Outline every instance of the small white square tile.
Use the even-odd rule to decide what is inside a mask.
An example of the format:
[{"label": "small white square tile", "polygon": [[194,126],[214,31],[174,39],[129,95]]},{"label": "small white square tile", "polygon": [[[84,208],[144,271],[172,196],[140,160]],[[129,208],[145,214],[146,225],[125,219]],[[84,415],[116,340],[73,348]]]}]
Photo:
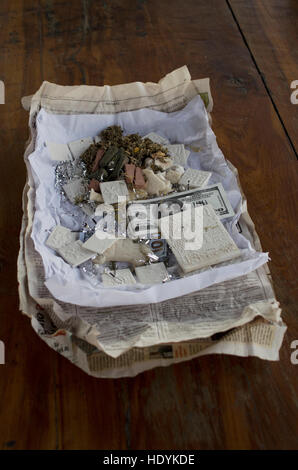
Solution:
[{"label": "small white square tile", "polygon": [[189,188],[194,188],[196,187],[201,188],[207,185],[208,182],[211,176],[211,172],[202,171],[195,169],[188,168],[182,176],[179,181],[179,185],[184,185],[186,188],[189,184]]},{"label": "small white square tile", "polygon": [[137,267],[135,269],[137,281],[142,284],[153,284],[160,283],[168,279],[168,273],[165,266],[163,262],[159,262],[161,263],[156,263],[148,265]]},{"label": "small white square tile", "polygon": [[104,201],[104,203],[109,204],[117,203],[118,201],[118,197],[121,196],[128,196],[128,189],[126,184],[125,181],[119,180],[120,181],[116,181],[106,182],[100,183],[100,188]]},{"label": "small white square tile", "polygon": [[64,144],[53,142],[46,142],[46,145],[50,155],[51,159],[58,162],[58,161],[62,162],[63,161],[72,161],[72,156],[67,145],[68,144]]},{"label": "small white square tile", "polygon": [[130,269],[126,268],[128,269],[121,269],[107,273],[103,273],[102,276],[102,281],[104,286],[107,287],[115,287],[125,285],[131,285],[136,284],[136,281],[131,272]]},{"label": "small white square tile", "polygon": [[47,246],[55,250],[56,250],[61,247],[76,240],[76,233],[70,232],[72,231],[67,228],[62,226],[57,225],[53,230],[47,240],[46,243]]},{"label": "small white square tile", "polygon": [[74,267],[78,266],[83,263],[95,256],[94,252],[88,250],[84,248],[82,242],[79,240],[68,244],[61,247],[57,250],[58,252],[63,258],[66,262],[70,264]]}]

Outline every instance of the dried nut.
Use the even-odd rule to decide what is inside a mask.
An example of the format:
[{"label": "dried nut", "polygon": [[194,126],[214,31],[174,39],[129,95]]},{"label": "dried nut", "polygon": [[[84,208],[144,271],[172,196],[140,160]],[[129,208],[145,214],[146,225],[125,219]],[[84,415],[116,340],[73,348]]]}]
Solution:
[{"label": "dried nut", "polygon": [[136,199],[136,192],[131,190],[129,190],[128,200],[131,201]]},{"label": "dried nut", "polygon": [[148,196],[148,192],[146,190],[142,189],[136,189],[135,194],[136,194],[136,198],[139,199],[146,199]]},{"label": "dried nut", "polygon": [[97,192],[94,191],[92,187],[90,191],[90,195],[89,197],[90,201],[101,203],[103,202],[103,198],[101,194]]},{"label": "dried nut", "polygon": [[159,158],[155,159],[154,163],[156,167],[162,170],[166,170],[173,166],[173,161],[171,158],[167,157],[163,157],[162,160],[158,159]]},{"label": "dried nut", "polygon": [[166,157],[164,156],[167,155],[163,152],[159,150],[160,151],[156,151],[158,152],[152,154],[151,157],[155,159],[158,158]]}]

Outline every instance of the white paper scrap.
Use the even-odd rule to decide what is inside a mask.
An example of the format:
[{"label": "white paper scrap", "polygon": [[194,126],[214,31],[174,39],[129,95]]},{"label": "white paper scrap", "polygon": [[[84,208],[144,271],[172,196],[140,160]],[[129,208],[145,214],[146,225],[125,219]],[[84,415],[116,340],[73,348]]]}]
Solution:
[{"label": "white paper scrap", "polygon": [[142,137],[144,138],[148,138],[152,141],[159,144],[164,145],[168,144],[170,142],[167,139],[153,132],[152,132]]},{"label": "white paper scrap", "polygon": [[46,142],[46,145],[50,155],[51,159],[55,161],[72,161],[72,156],[67,145],[68,144],[64,144],[53,142]]},{"label": "white paper scrap", "polygon": [[179,181],[180,186],[181,185],[188,186],[188,184],[190,188],[194,188],[196,187],[201,188],[207,185],[208,182],[211,176],[211,172],[202,171],[195,169],[188,168],[182,176]]},{"label": "white paper scrap", "polygon": [[190,151],[186,149],[184,145],[182,144],[176,144],[172,145],[165,145],[165,146],[168,150],[169,154],[173,160],[174,164],[182,165],[184,167],[186,166],[187,160],[190,153]]},{"label": "white paper scrap", "polygon": [[92,137],[88,137],[77,140],[68,143],[69,148],[74,159],[76,159],[80,157],[84,151],[88,149],[88,147],[94,143]]},{"label": "white paper scrap", "polygon": [[[185,273],[191,272],[202,268],[224,262],[240,256],[240,251],[231,237],[217,216],[212,206],[208,205],[203,206],[203,243],[201,249],[185,249],[186,243],[189,243],[189,239],[186,239],[184,230],[180,230],[181,237],[177,239],[177,229],[169,233],[168,227],[174,226],[177,220],[184,224],[184,219],[179,213],[166,217],[160,218],[160,227],[162,238],[166,239],[180,266]],[[202,209],[198,205],[192,212],[193,217],[200,217],[197,213]]]},{"label": "white paper scrap", "polygon": [[63,258],[66,262],[70,264],[74,267],[78,266],[92,258],[95,255],[93,251],[90,251],[83,247],[83,243],[79,240],[68,244],[61,247],[57,250],[58,252]]},{"label": "white paper scrap", "polygon": [[47,246],[55,250],[56,250],[61,247],[76,240],[76,233],[72,232],[71,231],[71,230],[65,227],[58,225],[54,227],[54,228],[47,240],[46,243]]},{"label": "white paper scrap", "polygon": [[102,281],[104,286],[107,287],[115,287],[123,285],[131,285],[136,283],[136,281],[130,270],[131,269],[125,268],[127,269],[121,269],[102,274]]},{"label": "white paper scrap", "polygon": [[121,196],[128,196],[128,189],[126,184],[124,181],[118,180],[120,181],[113,181],[100,183],[100,189],[105,203],[110,204],[117,203],[118,201],[118,197]]},{"label": "white paper scrap", "polygon": [[159,262],[161,263],[156,263],[148,265],[137,267],[135,269],[137,280],[142,284],[153,284],[160,283],[164,281],[169,279],[169,275],[163,262]]}]

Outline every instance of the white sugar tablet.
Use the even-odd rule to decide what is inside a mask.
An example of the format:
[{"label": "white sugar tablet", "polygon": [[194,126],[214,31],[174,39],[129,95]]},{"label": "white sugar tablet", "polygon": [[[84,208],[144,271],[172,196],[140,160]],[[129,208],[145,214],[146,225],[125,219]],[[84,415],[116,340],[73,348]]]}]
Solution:
[{"label": "white sugar tablet", "polygon": [[[187,223],[191,223],[191,227],[195,225],[188,217],[183,216],[179,213],[166,217],[160,218],[160,229],[162,237],[166,239],[180,266],[186,274],[189,272],[230,260],[240,255],[240,251],[214,211],[213,207],[209,205],[199,206],[186,212],[191,213],[191,217],[200,217],[200,212],[203,206],[203,242],[201,248],[197,249],[186,249],[190,241],[189,231],[186,239],[185,235],[187,227]],[[182,224],[183,229],[178,231],[177,224]],[[168,230],[172,226],[175,230]]]},{"label": "white sugar tablet", "polygon": [[188,168],[182,176],[179,181],[180,186],[181,185],[188,186],[188,184],[190,188],[194,188],[196,187],[200,188],[206,186],[211,176],[211,172],[202,171],[195,169]]},{"label": "white sugar tablet", "polygon": [[126,184],[125,181],[124,181],[118,180],[120,181],[116,181],[106,182],[100,183],[100,188],[104,203],[109,204],[117,203],[118,201],[118,197],[123,196],[128,196],[128,189]]},{"label": "white sugar tablet", "polygon": [[107,232],[105,232],[97,230],[94,235],[91,236],[83,245],[83,247],[93,252],[101,254],[110,247],[116,242],[116,238],[104,238],[107,236]]},{"label": "white sugar tablet", "polygon": [[68,244],[61,247],[57,250],[58,252],[63,258],[66,262],[70,264],[74,267],[78,266],[92,258],[95,255],[93,251],[90,251],[84,248],[82,242],[79,240]]},{"label": "white sugar tablet", "polygon": [[57,225],[53,230],[48,238],[46,242],[46,245],[55,250],[56,250],[61,247],[76,240],[76,233],[70,232],[72,231],[67,228],[59,225]]},{"label": "white sugar tablet", "polygon": [[102,274],[102,281],[104,286],[107,287],[115,287],[125,285],[131,285],[136,283],[136,281],[131,272],[130,269],[126,268],[128,269],[121,269]]},{"label": "white sugar tablet", "polygon": [[148,265],[137,267],[135,269],[137,280],[139,283],[146,284],[153,284],[160,283],[168,279],[168,273],[165,266],[163,262],[159,262],[161,263],[156,263]]}]

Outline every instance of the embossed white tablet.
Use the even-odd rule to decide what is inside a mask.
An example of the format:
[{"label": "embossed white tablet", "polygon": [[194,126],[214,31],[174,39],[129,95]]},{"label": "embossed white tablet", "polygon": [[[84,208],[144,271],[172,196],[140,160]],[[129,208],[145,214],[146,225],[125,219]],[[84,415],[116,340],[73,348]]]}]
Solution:
[{"label": "embossed white tablet", "polygon": [[62,246],[72,242],[76,240],[76,233],[72,232],[68,228],[58,225],[53,229],[45,244],[49,247],[55,250],[56,250]]},{"label": "embossed white tablet", "polygon": [[118,197],[121,196],[128,196],[128,190],[127,186],[125,182],[121,180],[117,181],[106,182],[100,183],[100,188],[104,203],[110,204],[117,203],[118,201]]},{"label": "embossed white tablet", "polygon": [[168,149],[169,154],[173,160],[174,164],[181,165],[184,167],[186,166],[187,160],[190,153],[190,151],[185,148],[183,144],[175,144],[173,145],[168,145],[164,146]]},{"label": "embossed white tablet", "polygon": [[136,283],[136,281],[131,272],[130,269],[126,268],[127,269],[121,269],[102,274],[102,281],[104,286],[107,287],[117,287],[124,285],[131,285]]},{"label": "embossed white tablet", "polygon": [[69,148],[74,159],[76,159],[81,156],[84,151],[87,150],[88,147],[94,143],[92,137],[88,137],[73,141],[68,143]]},{"label": "embossed white tablet", "polygon": [[49,152],[51,159],[55,161],[72,161],[72,156],[67,145],[68,144],[64,144],[52,142],[46,142],[47,148]]},{"label": "embossed white tablet", "polygon": [[135,269],[137,280],[139,283],[146,284],[153,284],[160,283],[164,281],[169,279],[169,275],[163,262],[159,262],[161,263],[156,263],[148,265],[137,267]]},{"label": "embossed white tablet", "polygon": [[63,258],[66,262],[70,264],[74,267],[76,267],[92,258],[95,254],[95,253],[84,248],[82,242],[79,240],[68,244],[61,247],[57,250],[58,252]]},{"label": "embossed white tablet", "polygon": [[202,171],[195,169],[188,168],[182,176],[179,181],[179,185],[183,185],[190,188],[194,188],[196,187],[201,188],[207,185],[208,182],[211,176],[211,172]]},{"label": "embossed white tablet", "polygon": [[152,141],[159,144],[164,145],[168,144],[170,142],[167,139],[153,132],[152,132],[142,137],[144,138],[148,138]]},{"label": "embossed white tablet", "polygon": [[95,216],[101,217],[107,214],[114,214],[115,212],[114,207],[109,204],[100,204],[96,207],[95,212]]},{"label": "embossed white tablet", "polygon": [[117,238],[104,238],[107,236],[107,232],[96,230],[95,234],[90,237],[83,245],[83,247],[87,249],[96,253],[101,254],[115,243],[116,239]]},{"label": "embossed white tablet", "polygon": [[84,180],[81,178],[77,178],[79,179],[74,179],[72,180],[68,183],[63,186],[63,188],[69,200],[73,203],[75,203],[76,198],[80,196],[86,192],[86,188]]},{"label": "embossed white tablet", "polygon": [[[190,236],[187,240],[183,235],[185,231],[181,230],[181,237],[176,240],[178,231],[176,229],[169,232],[168,227],[179,223],[184,225],[184,220],[179,213],[160,219],[160,228],[162,237],[166,239],[178,262],[183,271],[186,273],[233,259],[240,255],[240,251],[231,237],[217,216],[212,206],[208,205],[203,206],[203,243],[201,249],[185,249],[186,243],[190,243]],[[191,210],[192,216],[200,217],[198,212],[202,210],[202,206],[198,206]]]}]

